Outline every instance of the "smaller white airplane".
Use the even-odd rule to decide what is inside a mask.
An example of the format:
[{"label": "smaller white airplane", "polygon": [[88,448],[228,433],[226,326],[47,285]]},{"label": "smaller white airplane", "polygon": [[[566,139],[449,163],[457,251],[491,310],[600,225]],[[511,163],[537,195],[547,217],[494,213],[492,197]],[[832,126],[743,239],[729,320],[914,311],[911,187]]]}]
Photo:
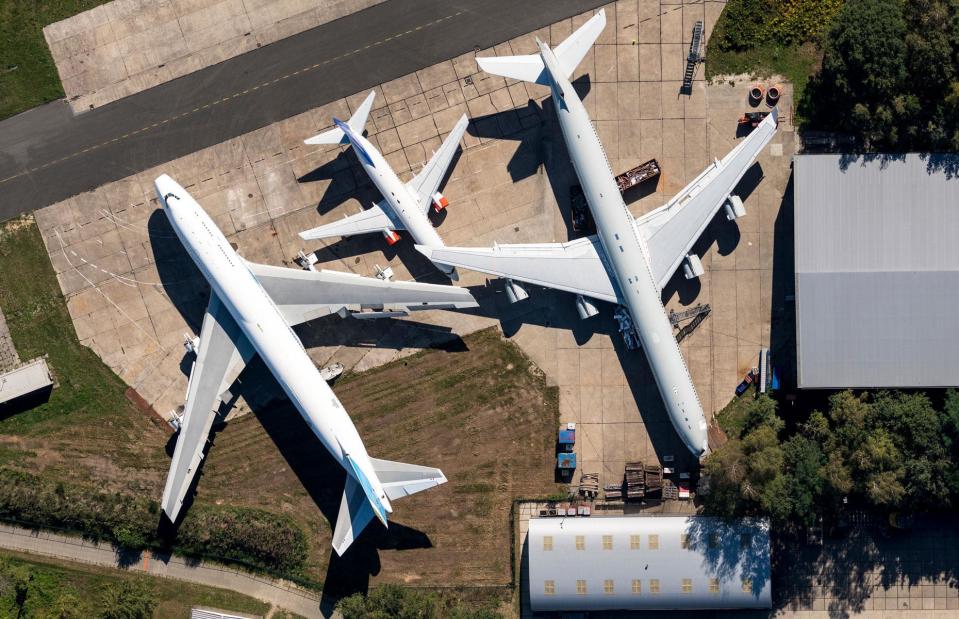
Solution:
[{"label": "smaller white airplane", "polygon": [[[383,197],[381,201],[368,209],[333,223],[323,225],[300,233],[301,239],[310,240],[380,232],[391,246],[400,240],[399,230],[408,230],[416,243],[427,247],[442,248],[444,243],[426,214],[431,206],[438,214],[449,205],[439,188],[468,124],[467,115],[462,116],[440,148],[421,171],[408,183],[403,183],[375,147],[362,135],[376,94],[373,90],[346,123],[334,117],[335,128],[303,141],[307,145],[324,144],[350,144],[366,172]],[[433,263],[455,282],[458,278],[455,268],[439,262]]]},{"label": "smaller white airplane", "polygon": [[221,403],[231,401],[230,388],[248,362],[258,354],[315,435],[346,472],[346,483],[333,534],[333,549],[341,556],[374,516],[386,527],[392,501],[447,482],[440,469],[370,458],[352,420],[303,347],[292,326],[330,314],[367,318],[402,315],[415,310],[476,307],[477,303],[465,288],[410,282],[394,282],[331,271],[304,271],[248,262],[237,253],[201,206],[175,180],[164,174],[155,180],[156,194],[179,240],[211,287],[210,300],[201,326],[195,361],[190,374],[183,417],[162,498],[162,510],[175,523],[204,455],[204,449]]}]

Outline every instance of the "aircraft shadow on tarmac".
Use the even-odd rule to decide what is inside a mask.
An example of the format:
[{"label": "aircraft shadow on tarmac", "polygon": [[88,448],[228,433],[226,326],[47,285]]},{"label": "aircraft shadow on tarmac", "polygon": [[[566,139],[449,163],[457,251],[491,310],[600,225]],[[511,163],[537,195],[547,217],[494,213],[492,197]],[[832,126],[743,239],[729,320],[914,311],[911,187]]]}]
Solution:
[{"label": "aircraft shadow on tarmac", "polygon": [[[506,167],[514,183],[544,171],[549,182],[549,186],[569,234],[573,235],[571,210],[570,186],[578,182],[571,165],[561,130],[555,116],[554,106],[550,95],[540,104],[530,98],[526,106],[493,114],[471,118],[468,131],[474,138],[516,140],[521,142]],[[591,88],[590,76],[586,75],[573,82],[573,86],[581,98],[585,98]]]}]

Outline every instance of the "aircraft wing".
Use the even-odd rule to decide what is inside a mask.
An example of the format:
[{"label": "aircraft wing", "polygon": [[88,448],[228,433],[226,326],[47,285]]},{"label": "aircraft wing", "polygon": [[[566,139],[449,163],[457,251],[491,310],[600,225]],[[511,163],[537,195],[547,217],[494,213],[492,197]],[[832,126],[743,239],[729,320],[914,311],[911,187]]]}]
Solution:
[{"label": "aircraft wing", "polygon": [[385,201],[381,201],[372,207],[353,215],[347,216],[340,220],[298,233],[300,237],[307,240],[311,240],[335,237],[343,237],[367,233],[380,232],[387,230],[400,230],[404,229],[402,225],[392,219],[388,214],[388,208],[384,209]]},{"label": "aircraft wing", "polygon": [[715,162],[665,205],[636,220],[636,224],[646,241],[654,276],[660,288],[664,287],[702,233],[733,191],[740,180],[775,134],[777,127],[778,111],[775,107],[762,123],[720,161]]},{"label": "aircraft wing", "polygon": [[420,206],[422,211],[426,211],[429,207],[433,196],[438,189],[455,154],[469,122],[467,115],[463,114],[439,149],[433,155],[421,172],[408,183],[408,187],[418,196]]},{"label": "aircraft wing", "polygon": [[497,245],[491,248],[478,248],[430,247],[416,245],[417,249],[432,261],[526,282],[541,286],[570,292],[609,302],[621,302],[621,296],[615,286],[603,259],[603,251],[597,238],[592,236],[565,243]]},{"label": "aircraft wing", "polygon": [[294,325],[333,313],[368,309],[378,311],[389,309],[408,311],[435,309],[457,309],[474,307],[478,304],[467,289],[452,286],[410,282],[395,282],[366,277],[350,273],[325,270],[309,271],[258,264],[247,262],[248,266],[283,314],[289,324]]},{"label": "aircraft wing", "polygon": [[209,304],[201,327],[199,350],[189,380],[187,397],[179,434],[165,486],[162,501],[162,508],[171,521],[175,521],[180,510],[187,491],[203,458],[203,451],[223,395],[229,388],[255,352],[253,347],[215,293],[211,293]]}]

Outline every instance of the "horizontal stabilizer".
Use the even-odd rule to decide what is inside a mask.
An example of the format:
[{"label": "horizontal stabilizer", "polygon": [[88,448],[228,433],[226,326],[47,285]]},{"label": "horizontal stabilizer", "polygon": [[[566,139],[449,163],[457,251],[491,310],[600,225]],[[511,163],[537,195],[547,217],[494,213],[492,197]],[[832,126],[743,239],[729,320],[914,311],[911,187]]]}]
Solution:
[{"label": "horizontal stabilizer", "polygon": [[604,29],[606,24],[605,10],[601,10],[553,50],[560,66],[565,71],[567,79],[573,73]]},{"label": "horizontal stabilizer", "polygon": [[[367,97],[348,121],[347,124],[351,130],[358,134],[362,134],[365,128],[372,106],[375,95],[375,91],[371,91]],[[304,143],[309,145],[324,144],[348,144],[349,140],[344,131],[337,127],[305,140]]]},{"label": "horizontal stabilizer", "polygon": [[374,512],[362,488],[349,473],[346,477],[346,484],[338,513],[332,540],[332,545],[337,555],[342,556],[347,549],[374,517]]},{"label": "horizontal stabilizer", "polygon": [[545,65],[539,55],[525,55],[523,56],[488,57],[477,57],[476,61],[480,68],[487,73],[513,79],[545,85],[549,84],[548,77],[545,71]]},{"label": "horizontal stabilizer", "polygon": [[[557,60],[559,68],[566,74],[562,77],[568,78],[575,70],[605,27],[606,23],[605,11],[601,10],[552,51]],[[535,55],[492,57],[479,57],[475,59],[482,70],[488,73],[513,79],[545,85],[549,85],[549,77],[540,53]]]},{"label": "horizontal stabilizer", "polygon": [[429,467],[371,458],[374,469],[389,499],[396,500],[439,485],[448,481],[440,469]]}]

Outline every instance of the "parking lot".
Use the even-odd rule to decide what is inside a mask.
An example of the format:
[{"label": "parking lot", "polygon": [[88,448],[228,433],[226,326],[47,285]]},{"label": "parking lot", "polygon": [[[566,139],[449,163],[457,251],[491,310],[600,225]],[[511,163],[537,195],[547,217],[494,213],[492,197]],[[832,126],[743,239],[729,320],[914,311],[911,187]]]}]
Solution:
[{"label": "parking lot", "polygon": [[[183,255],[152,194],[152,180],[161,173],[171,174],[203,205],[246,259],[291,267],[298,250],[316,251],[322,267],[372,275],[375,265],[393,267],[397,279],[444,280],[407,239],[390,249],[379,235],[305,244],[296,233],[354,212],[379,199],[353,155],[339,147],[304,146],[302,140],[329,126],[331,116],[346,118],[367,93],[362,92],[51,206],[35,214],[80,338],[163,416],[182,403],[187,381],[182,337],[197,331],[208,296],[205,284]],[[471,53],[378,86],[368,134],[401,177],[409,177],[422,166],[463,112],[473,119],[444,191],[451,205],[437,223],[448,245],[563,241],[569,239],[569,186],[575,182],[543,88],[481,74]],[[498,283],[487,287],[484,275],[465,271],[459,284],[473,287],[482,307],[471,313],[425,312],[406,320],[366,322],[326,318],[298,329],[314,360],[322,366],[334,359],[358,371],[489,325],[499,325],[560,388],[560,421],[577,421],[580,470],[600,473],[600,484],[620,478],[626,460],[655,461],[674,454],[680,470],[694,467],[669,424],[642,353],[625,351],[607,305],[600,316],[581,323],[576,316],[571,295],[535,290],[528,301],[509,307]],[[631,0],[607,6],[607,30],[573,76],[617,173],[654,157],[664,170],[656,188],[641,188],[626,197],[637,216],[662,204],[712,161],[725,155],[736,144],[736,118],[747,110],[745,80],[706,85],[699,66],[691,96],[679,95],[692,24],[703,19],[708,34],[723,4],[688,4]],[[774,241],[783,231],[778,219],[793,146],[788,88],[779,133],[759,161],[762,170],[746,176],[744,197],[748,215],[734,224],[718,218],[697,247],[707,272],[697,283],[673,282],[664,293],[672,310],[708,302],[712,315],[681,345],[707,412],[720,410],[770,337]],[[556,44],[591,15],[582,14],[478,54],[532,53],[536,36]]]}]

